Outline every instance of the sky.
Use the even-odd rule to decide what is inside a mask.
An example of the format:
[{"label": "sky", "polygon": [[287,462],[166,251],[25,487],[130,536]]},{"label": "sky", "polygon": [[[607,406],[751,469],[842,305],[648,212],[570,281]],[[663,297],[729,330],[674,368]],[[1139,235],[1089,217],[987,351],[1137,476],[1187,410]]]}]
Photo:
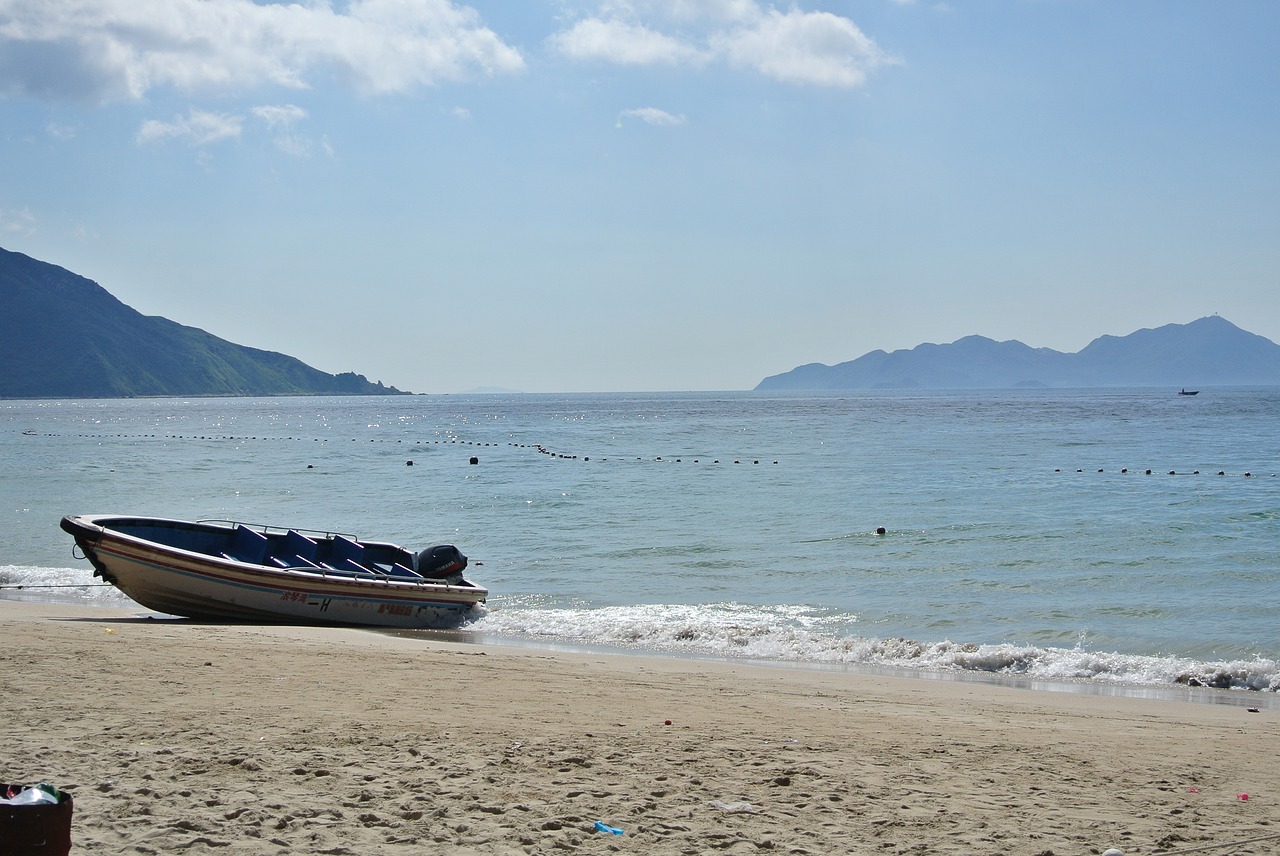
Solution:
[{"label": "sky", "polygon": [[1096,338],[1219,314],[1242,328],[1280,342],[1280,2],[1170,0],[794,0],[298,0],[0,0],[0,245],[88,276],[128,305],[248,346],[287,353],[329,373],[353,371],[415,393],[455,393],[490,387],[531,392],[738,390],[805,363],[829,363],[976,334],[1074,353]]}]

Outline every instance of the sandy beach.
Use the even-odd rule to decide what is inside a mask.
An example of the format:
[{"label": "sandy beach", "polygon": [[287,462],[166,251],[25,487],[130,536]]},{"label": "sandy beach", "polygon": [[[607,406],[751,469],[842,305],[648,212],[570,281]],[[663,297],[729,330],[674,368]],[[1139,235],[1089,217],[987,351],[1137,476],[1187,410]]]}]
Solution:
[{"label": "sandy beach", "polygon": [[[73,853],[378,854],[658,853],[1053,854],[1264,854],[1280,852],[1280,712],[1265,698],[1257,714],[1241,706],[1045,692],[982,684],[624,655],[567,653],[391,637],[361,630],[207,625],[139,618],[137,613],[0,600],[3,699],[9,714],[1,781],[49,781],[74,793]],[[621,836],[595,830],[596,820],[624,831]]]}]

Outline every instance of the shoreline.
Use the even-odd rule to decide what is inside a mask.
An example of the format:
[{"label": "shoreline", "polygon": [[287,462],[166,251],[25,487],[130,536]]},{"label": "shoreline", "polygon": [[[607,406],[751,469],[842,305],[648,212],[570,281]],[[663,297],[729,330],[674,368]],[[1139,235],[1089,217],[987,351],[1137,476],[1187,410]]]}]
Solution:
[{"label": "shoreline", "polygon": [[[331,627],[391,638],[400,638],[567,654],[660,658],[740,665],[934,681],[971,683],[1031,691],[1256,708],[1280,711],[1280,692],[1239,688],[1226,688],[1180,683],[1156,684],[1083,678],[1049,678],[971,669],[945,669],[862,663],[836,663],[790,659],[736,658],[707,653],[577,642],[570,640],[545,640],[510,636],[464,628],[427,630],[368,627]],[[43,595],[29,597],[0,594],[0,602],[117,610],[124,616],[191,623],[200,627],[201,622],[155,612],[139,604],[91,604],[74,598]]]},{"label": "shoreline", "polygon": [[[1270,707],[1253,714],[1235,705],[1054,692],[981,683],[673,657],[557,651],[448,640],[409,639],[341,628],[201,624],[139,618],[135,610],[0,600],[5,668],[0,677],[12,710],[6,781],[48,781],[74,794],[73,853],[163,853],[202,844],[229,854],[306,852],[411,854],[447,847],[463,853],[780,851],[790,853],[1099,854],[1111,846],[1133,854],[1272,853],[1280,843],[1280,716]],[[626,831],[622,838],[593,831],[597,820]]]},{"label": "shoreline", "polygon": [[[1047,679],[973,670],[947,670],[851,663],[829,663],[799,660],[771,660],[745,657],[740,659],[699,653],[534,640],[457,630],[441,640],[466,645],[477,645],[579,655],[629,656],[748,666],[766,669],[784,669],[911,680],[969,683],[1024,691],[1120,698],[1194,704],[1224,705],[1245,708],[1256,707],[1280,711],[1280,693],[1260,690],[1195,687],[1183,684],[1158,685],[1103,681],[1095,679]],[[397,631],[377,628],[361,628],[378,635],[397,635]],[[410,639],[415,631],[399,631]]]}]

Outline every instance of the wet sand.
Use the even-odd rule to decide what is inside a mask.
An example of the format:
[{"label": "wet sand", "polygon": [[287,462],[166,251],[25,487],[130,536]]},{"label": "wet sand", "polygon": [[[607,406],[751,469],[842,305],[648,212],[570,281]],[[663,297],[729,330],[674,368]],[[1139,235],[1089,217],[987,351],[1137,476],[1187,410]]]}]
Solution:
[{"label": "wet sand", "polygon": [[[627,655],[573,653],[397,638],[361,630],[211,625],[140,619],[128,611],[0,600],[0,690],[9,714],[1,781],[50,781],[74,794],[73,853],[367,854],[700,853],[1096,855],[1111,847],[1133,854],[1272,854],[1280,852],[1280,711],[1268,706],[1255,714],[1240,706],[1032,691],[990,685]],[[596,820],[625,832],[619,836],[594,830]]]}]

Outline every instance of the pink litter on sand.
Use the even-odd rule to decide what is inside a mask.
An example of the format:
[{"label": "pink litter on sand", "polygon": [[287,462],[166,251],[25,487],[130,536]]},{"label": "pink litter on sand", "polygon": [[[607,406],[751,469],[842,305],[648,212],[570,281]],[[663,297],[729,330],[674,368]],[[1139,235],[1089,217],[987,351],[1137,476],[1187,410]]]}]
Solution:
[{"label": "pink litter on sand", "polygon": [[1247,793],[1242,792],[1242,793],[1237,794],[1237,798],[1242,801],[1248,801],[1249,797]]}]

